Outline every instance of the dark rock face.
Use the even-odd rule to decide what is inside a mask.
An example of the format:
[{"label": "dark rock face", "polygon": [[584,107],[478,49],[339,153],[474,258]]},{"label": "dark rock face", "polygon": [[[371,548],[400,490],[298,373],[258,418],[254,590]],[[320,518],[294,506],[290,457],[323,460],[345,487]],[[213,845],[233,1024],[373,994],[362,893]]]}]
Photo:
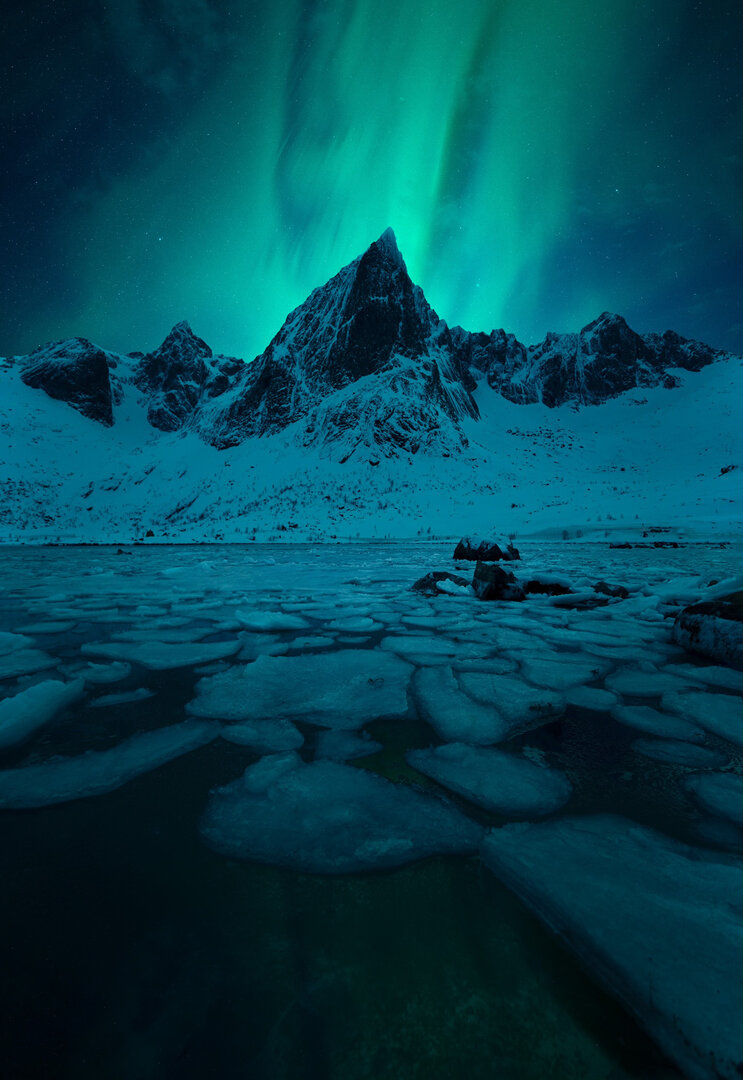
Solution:
[{"label": "dark rock face", "polygon": [[453,557],[458,560],[482,561],[486,562],[503,560],[508,561],[518,560],[520,556],[519,551],[511,543],[500,545],[494,541],[468,538],[463,538],[456,546]]},{"label": "dark rock face", "polygon": [[245,381],[217,423],[214,440],[216,446],[230,445],[248,436],[271,434],[298,420],[309,418],[305,445],[329,442],[350,431],[357,432],[360,440],[384,454],[414,453],[423,446],[440,444],[451,450],[466,443],[458,426],[460,419],[479,415],[471,394],[475,381],[466,375],[452,349],[448,328],[428,305],[421,290],[412,283],[391,230],[387,230],[363,255],[314,292],[288,318],[265,352],[252,363]]},{"label": "dark rock face", "polygon": [[737,592],[717,599],[690,606],[681,611],[676,618],[673,629],[673,639],[680,645],[692,651],[733,667],[743,670],[743,592]]},{"label": "dark rock face", "polygon": [[44,390],[50,397],[66,402],[86,417],[110,427],[114,424],[112,393],[109,371],[109,361],[113,357],[84,338],[76,338],[41,347],[30,354],[22,368],[21,379],[27,386]]},{"label": "dark rock face", "polygon": [[514,574],[494,564],[490,563],[477,562],[472,581],[472,586],[478,599],[486,601],[521,601],[525,599],[525,593],[521,585],[517,583]]},{"label": "dark rock face", "polygon": [[510,400],[519,403],[542,402],[551,408],[570,402],[580,404],[598,404],[635,387],[677,386],[677,380],[668,369],[680,367],[695,371],[723,357],[724,353],[697,342],[689,341],[670,331],[662,335],[639,335],[632,330],[621,316],[606,312],[583,328],[579,334],[548,334],[542,343],[524,351],[518,360],[516,344],[509,345],[510,354],[517,361],[504,361],[502,369],[495,366],[488,370],[488,383]]},{"label": "dark rock face", "polygon": [[414,591],[430,596],[439,595],[441,591],[436,584],[441,581],[450,581],[460,587],[468,587],[470,583],[466,578],[448,572],[438,571],[432,571],[416,581],[411,588]]},{"label": "dark rock face", "polygon": [[177,431],[193,414],[205,393],[212,376],[211,366],[206,363],[212,358],[212,351],[208,345],[194,334],[187,322],[181,322],[174,327],[157,350],[143,356],[135,368],[134,384],[148,395],[148,419],[152,426],[164,431]]}]

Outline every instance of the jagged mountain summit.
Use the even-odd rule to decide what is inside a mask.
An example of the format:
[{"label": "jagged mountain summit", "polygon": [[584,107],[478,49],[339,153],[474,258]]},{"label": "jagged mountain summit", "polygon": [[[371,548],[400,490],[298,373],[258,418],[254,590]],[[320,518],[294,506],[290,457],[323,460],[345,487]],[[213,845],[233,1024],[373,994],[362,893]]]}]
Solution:
[{"label": "jagged mountain summit", "polygon": [[199,541],[401,536],[549,531],[589,536],[670,522],[702,536],[739,531],[743,448],[737,405],[743,390],[743,361],[673,333],[637,335],[620,316],[606,313],[575,334],[551,334],[531,348],[503,329],[476,334],[441,320],[410,277],[392,231],[388,231],[295,309],[262,354],[250,362],[218,355],[182,321],[150,352],[115,353],[80,337],[42,346],[29,355],[0,359],[0,542]]},{"label": "jagged mountain summit", "polygon": [[461,422],[479,417],[474,391],[483,378],[491,390],[518,404],[598,405],[634,387],[676,386],[675,369],[695,371],[727,355],[721,351],[683,338],[673,332],[640,336],[621,317],[606,312],[576,334],[548,334],[542,343],[529,348],[501,328],[485,334],[448,326],[429,305],[421,289],[411,281],[391,228],[364,253],[316,290],[289,317],[263,353],[250,363],[217,355],[183,321],[175,326],[160,347],[149,353],[113,354],[80,337],[44,346],[27,357],[13,358],[23,382],[69,404],[90,419],[112,427],[128,386],[137,396],[151,426],[166,433],[192,427],[207,442],[222,449],[293,427],[300,445],[328,447],[342,459],[360,451],[392,456],[426,451],[451,454],[468,445]]}]

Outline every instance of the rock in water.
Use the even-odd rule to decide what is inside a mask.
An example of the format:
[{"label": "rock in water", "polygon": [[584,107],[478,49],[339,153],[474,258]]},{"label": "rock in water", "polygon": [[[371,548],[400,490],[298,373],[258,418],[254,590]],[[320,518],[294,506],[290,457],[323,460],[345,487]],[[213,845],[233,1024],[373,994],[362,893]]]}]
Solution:
[{"label": "rock in water", "polygon": [[477,597],[482,600],[491,601],[505,600],[510,601],[522,601],[525,597],[524,589],[517,583],[514,574],[496,565],[478,561],[473,575],[472,586]]},{"label": "rock in water", "polygon": [[700,1080],[737,1079],[743,1074],[743,860],[693,848],[622,818],[603,816],[567,819],[532,825],[512,825],[491,831],[482,849],[485,861],[581,959],[603,985],[620,999],[688,1076]]},{"label": "rock in water", "polygon": [[447,591],[446,586],[440,588],[440,583],[447,582],[452,583],[459,588],[468,588],[470,583],[463,577],[443,571],[432,571],[416,581],[411,588],[415,591],[419,592],[425,595],[436,595]]},{"label": "rock in water", "polygon": [[476,561],[496,561],[503,560],[510,561],[520,559],[520,553],[511,543],[505,544],[499,544],[492,540],[466,537],[460,540],[454,551],[454,559]]},{"label": "rock in water", "polygon": [[676,618],[673,629],[673,639],[685,648],[736,668],[743,669],[743,591],[684,608]]}]

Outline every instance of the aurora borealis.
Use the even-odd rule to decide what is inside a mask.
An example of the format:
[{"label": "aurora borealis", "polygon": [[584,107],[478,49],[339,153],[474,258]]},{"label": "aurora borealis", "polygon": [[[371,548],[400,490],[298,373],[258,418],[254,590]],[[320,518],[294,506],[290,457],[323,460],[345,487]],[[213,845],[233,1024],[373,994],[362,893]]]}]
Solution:
[{"label": "aurora borealis", "polygon": [[226,0],[175,0],[53,3],[20,4],[6,19],[3,47],[7,89],[3,97],[3,269],[0,308],[0,353],[26,352],[43,341],[79,333],[113,349],[151,348],[183,317],[217,350],[249,358],[262,350],[290,311],[391,224],[412,275],[443,319],[476,330],[502,326],[529,343],[549,330],[575,330],[605,309],[620,311],[640,332],[668,328],[743,352],[743,106],[740,64],[741,20],[733,5],[682,0],[457,0],[263,0],[231,6]]}]

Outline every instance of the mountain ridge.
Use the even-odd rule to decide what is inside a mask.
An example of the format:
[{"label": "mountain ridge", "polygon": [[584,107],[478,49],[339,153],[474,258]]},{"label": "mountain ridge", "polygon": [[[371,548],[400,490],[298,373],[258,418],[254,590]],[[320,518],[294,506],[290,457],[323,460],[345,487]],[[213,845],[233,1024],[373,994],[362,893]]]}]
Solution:
[{"label": "mountain ridge", "polygon": [[462,422],[479,416],[473,392],[483,378],[492,391],[517,404],[545,403],[548,407],[598,405],[633,388],[679,385],[674,370],[696,371],[731,354],[669,331],[639,336],[621,316],[606,311],[575,334],[548,333],[538,345],[527,346],[503,329],[475,333],[442,321],[411,278],[391,227],[360,255],[294,309],[264,351],[251,362],[218,355],[183,321],[176,324],[159,347],[148,353],[117,354],[79,337],[41,346],[26,357],[14,357],[25,383],[71,405],[89,419],[112,428],[127,384],[139,392],[150,426],[164,432],[193,428],[203,440],[221,450],[301,424],[298,440],[305,446],[337,446],[341,458],[360,446],[386,456],[420,452],[454,454],[468,445]]}]

